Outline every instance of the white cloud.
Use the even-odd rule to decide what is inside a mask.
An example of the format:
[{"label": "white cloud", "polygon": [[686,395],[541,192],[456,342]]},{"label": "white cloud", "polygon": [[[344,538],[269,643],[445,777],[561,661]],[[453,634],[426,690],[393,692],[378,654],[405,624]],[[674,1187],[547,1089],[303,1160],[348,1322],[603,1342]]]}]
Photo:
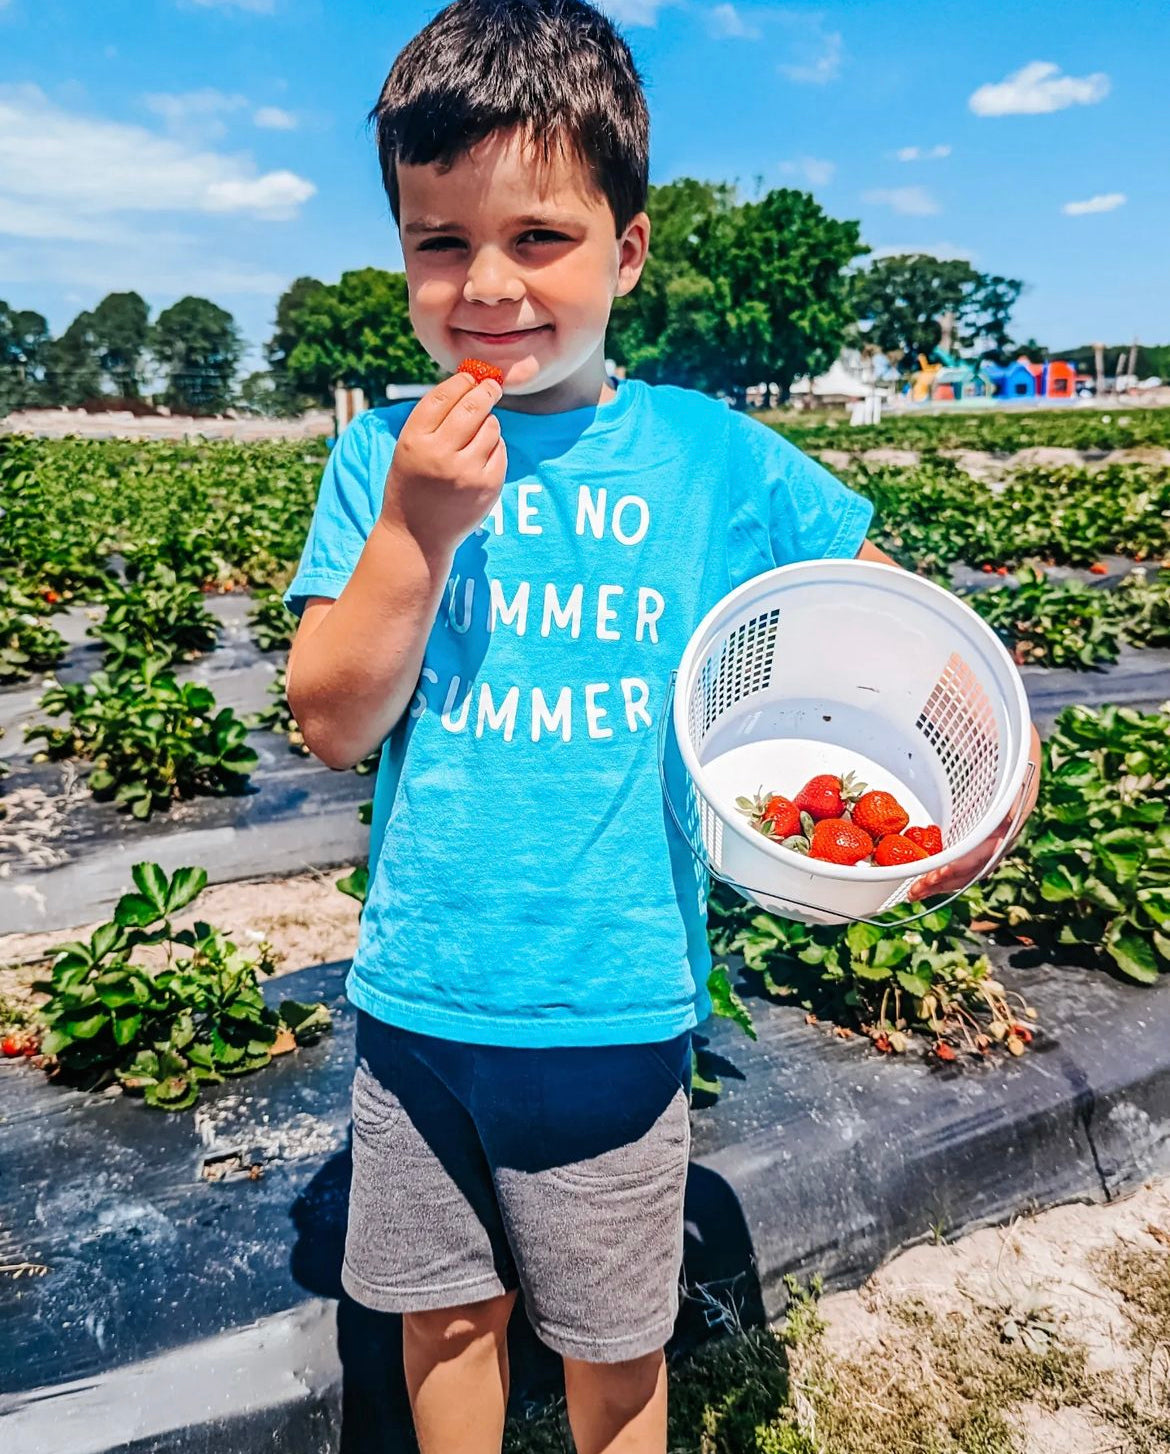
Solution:
[{"label": "white cloud", "polygon": [[904,162],[941,159],[948,157],[951,153],[952,149],[950,145],[936,145],[931,147],[907,146],[898,149],[894,154],[897,160]]},{"label": "white cloud", "polygon": [[836,164],[829,160],[805,156],[795,160],[784,161],[779,164],[779,170],[783,175],[800,177],[813,186],[824,186],[831,182],[836,170]]},{"label": "white cloud", "polygon": [[215,140],[226,134],[227,128],[221,117],[247,106],[247,98],[238,94],[226,94],[211,87],[184,93],[148,93],[142,97],[147,109],[161,118],[169,134],[187,140]]},{"label": "white cloud", "polygon": [[220,212],[250,211],[277,217],[292,215],[316,190],[313,184],[286,169],[255,177],[227,178],[209,183],[206,194],[206,210]]},{"label": "white cloud", "polygon": [[758,27],[745,20],[733,3],[720,3],[707,13],[708,26],[714,38],[728,38],[759,39],[763,35]]},{"label": "white cloud", "polygon": [[1124,193],[1115,192],[1106,194],[1098,194],[1086,200],[1064,203],[1061,210],[1065,215],[1076,216],[1111,211],[1125,204],[1127,199]]},{"label": "white cloud", "polygon": [[249,156],[197,149],[174,138],[159,136],[141,127],[68,112],[47,98],[38,87],[0,85],[0,233],[4,233],[8,208],[15,202],[41,220],[41,236],[70,237],[88,220],[123,213],[243,213],[274,220],[288,220],[316,190],[311,182],[286,170],[260,174]]},{"label": "white cloud", "polygon": [[290,280],[288,275],[223,258],[208,259],[206,247],[194,239],[175,241],[161,254],[155,238],[129,234],[116,249],[75,248],[66,246],[0,248],[0,275],[13,282],[57,283],[97,294],[131,288],[146,294],[179,296],[192,293],[217,299],[230,296],[279,296]]},{"label": "white cloud", "polygon": [[790,30],[798,31],[792,60],[781,64],[777,68],[780,73],[792,81],[809,84],[824,84],[836,78],[839,73],[843,54],[843,40],[840,32],[826,30],[820,17],[816,15],[791,15],[782,17]]},{"label": "white cloud", "polygon": [[908,216],[926,216],[936,214],[942,210],[939,205],[926,189],[920,186],[905,186],[893,188],[868,190],[862,194],[862,200],[871,204],[887,206],[897,213]]},{"label": "white cloud", "polygon": [[270,105],[259,107],[253,114],[253,121],[256,126],[263,129],[286,130],[294,130],[297,126],[297,119],[292,113],[282,108]]},{"label": "white cloud", "polygon": [[990,116],[1051,113],[1078,104],[1091,104],[1101,101],[1110,91],[1110,80],[1107,74],[1099,72],[1078,78],[1061,74],[1060,67],[1052,62],[1035,61],[1029,63],[1000,82],[983,84],[969,98],[969,109],[977,115]]}]

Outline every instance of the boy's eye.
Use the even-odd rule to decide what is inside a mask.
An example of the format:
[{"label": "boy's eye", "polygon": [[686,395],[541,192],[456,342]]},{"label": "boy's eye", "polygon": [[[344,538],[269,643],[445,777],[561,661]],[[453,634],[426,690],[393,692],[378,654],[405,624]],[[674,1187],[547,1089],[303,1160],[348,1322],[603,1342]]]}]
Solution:
[{"label": "boy's eye", "polygon": [[[431,251],[448,250],[452,247],[460,247],[464,244],[457,238],[448,236],[428,239],[419,245],[419,251]],[[529,239],[539,242],[558,242],[568,240],[564,235],[554,231],[542,229],[533,229],[521,235],[518,241],[522,243]]]}]

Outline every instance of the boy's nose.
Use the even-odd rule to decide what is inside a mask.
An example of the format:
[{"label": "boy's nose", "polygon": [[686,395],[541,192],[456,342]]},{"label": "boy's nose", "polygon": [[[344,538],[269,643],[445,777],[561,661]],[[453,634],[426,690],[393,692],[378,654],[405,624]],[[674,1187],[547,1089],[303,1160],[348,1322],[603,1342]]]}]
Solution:
[{"label": "boy's nose", "polygon": [[519,300],[524,295],[523,283],[516,275],[505,256],[497,249],[484,249],[473,257],[468,267],[463,293],[464,300],[491,303]]}]

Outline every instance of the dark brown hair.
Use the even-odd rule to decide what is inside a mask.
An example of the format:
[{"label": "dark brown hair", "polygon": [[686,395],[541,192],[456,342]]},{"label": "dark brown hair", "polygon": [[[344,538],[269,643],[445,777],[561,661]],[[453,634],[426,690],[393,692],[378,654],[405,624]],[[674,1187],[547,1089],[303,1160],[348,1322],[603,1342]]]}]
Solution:
[{"label": "dark brown hair", "polygon": [[455,0],[430,21],[397,56],[368,120],[375,124],[384,185],[396,225],[400,222],[396,164],[449,166],[492,132],[518,129],[546,165],[557,151],[578,161],[612,210],[618,236],[646,205],[649,157],[649,115],[640,77],[628,46],[608,19],[584,0]]}]

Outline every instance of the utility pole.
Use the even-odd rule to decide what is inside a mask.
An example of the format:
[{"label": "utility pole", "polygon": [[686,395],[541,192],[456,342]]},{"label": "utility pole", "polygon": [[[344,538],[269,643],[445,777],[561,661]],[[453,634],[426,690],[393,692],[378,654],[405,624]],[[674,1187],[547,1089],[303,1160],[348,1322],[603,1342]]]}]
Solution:
[{"label": "utility pole", "polygon": [[1104,392],[1105,375],[1104,370],[1104,343],[1098,342],[1093,344],[1095,361],[1096,383],[1096,394],[1099,398]]}]

